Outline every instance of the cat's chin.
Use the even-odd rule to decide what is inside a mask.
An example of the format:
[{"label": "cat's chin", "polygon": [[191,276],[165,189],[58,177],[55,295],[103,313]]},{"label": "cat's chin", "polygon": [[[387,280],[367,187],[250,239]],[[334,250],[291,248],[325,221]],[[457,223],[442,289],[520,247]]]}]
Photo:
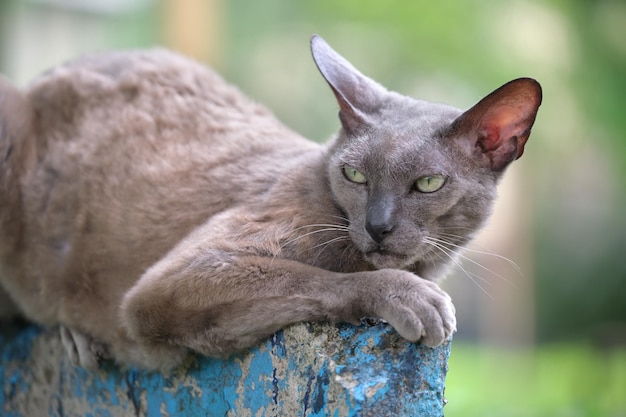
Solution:
[{"label": "cat's chin", "polygon": [[377,269],[401,269],[413,263],[411,258],[406,255],[394,253],[393,252],[376,250],[377,251],[373,251],[365,253],[365,259],[372,265]]}]

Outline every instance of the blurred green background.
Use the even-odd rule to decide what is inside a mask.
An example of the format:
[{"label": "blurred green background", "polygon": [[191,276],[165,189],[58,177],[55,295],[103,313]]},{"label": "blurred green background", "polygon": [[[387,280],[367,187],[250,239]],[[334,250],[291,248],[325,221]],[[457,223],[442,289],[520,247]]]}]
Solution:
[{"label": "blurred green background", "polygon": [[337,129],[337,105],[309,57],[308,43],[310,35],[317,32],[362,71],[389,88],[416,97],[467,108],[504,82],[522,76],[534,77],[542,83],[545,98],[524,157],[508,170],[492,221],[467,254],[463,269],[443,283],[456,302],[459,326],[453,347],[447,386],[446,416],[626,416],[626,217],[622,211],[626,201],[626,3],[622,0],[417,1],[345,0],[341,1],[231,0],[1,0],[0,5],[0,71],[22,87],[47,68],[87,51],[165,45],[211,65],[253,98],[268,105],[288,125],[313,140],[324,141]]}]

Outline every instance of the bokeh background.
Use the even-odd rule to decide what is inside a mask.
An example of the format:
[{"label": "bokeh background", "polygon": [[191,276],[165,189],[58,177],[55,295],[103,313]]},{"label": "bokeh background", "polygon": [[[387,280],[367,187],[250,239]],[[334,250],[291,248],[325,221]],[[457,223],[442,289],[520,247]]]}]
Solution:
[{"label": "bokeh background", "polygon": [[211,65],[253,98],[268,105],[287,125],[316,141],[325,141],[338,127],[336,102],[311,61],[307,44],[312,33],[318,33],[362,71],[389,88],[419,98],[467,108],[504,82],[524,75],[541,81],[545,97],[524,157],[508,170],[492,221],[468,252],[461,268],[443,284],[456,301],[459,324],[453,347],[447,386],[446,416],[626,416],[626,95],[626,3],[622,0],[403,1],[395,0],[290,1],[281,0],[0,0],[0,72],[22,87],[44,70],[83,53],[107,49],[167,46]]}]

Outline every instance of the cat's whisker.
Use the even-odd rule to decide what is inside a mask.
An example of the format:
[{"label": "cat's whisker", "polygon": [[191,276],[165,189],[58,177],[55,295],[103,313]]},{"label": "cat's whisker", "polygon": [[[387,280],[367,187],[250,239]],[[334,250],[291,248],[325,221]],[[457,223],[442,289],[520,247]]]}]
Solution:
[{"label": "cat's whisker", "polygon": [[428,257],[429,256],[431,263],[435,264],[435,260],[433,259],[433,255],[437,256],[443,263],[447,262],[446,260],[439,252],[441,249],[436,246],[436,245],[429,242],[424,242],[431,246],[439,250],[427,253]]},{"label": "cat's whisker", "polygon": [[440,243],[435,242],[431,242],[432,245],[436,247],[442,252],[446,254],[465,274],[470,275],[476,279],[487,285],[491,285],[491,283],[485,278],[477,274],[466,269],[462,264],[462,260],[467,260],[472,261],[462,254],[451,249],[445,246]]},{"label": "cat's whisker", "polygon": [[[498,259],[504,261],[515,269],[519,274],[523,276],[523,273],[520,267],[512,260],[506,257],[491,251],[483,247],[479,250],[472,247],[472,246],[477,247],[477,244],[473,243],[468,247],[463,247],[455,244],[451,242],[446,242],[451,245],[458,248],[463,248],[464,251],[493,257]],[[444,233],[439,233],[440,236],[458,239],[463,237],[457,235]]]},{"label": "cat's whisker", "polygon": [[489,293],[489,292],[481,283],[489,285],[489,282],[483,278],[471,272],[464,268],[458,259],[455,259],[450,255],[440,249],[442,253],[446,254],[459,269],[492,301],[496,299]]},{"label": "cat's whisker", "polygon": [[[339,258],[340,262],[340,269],[342,269],[344,264],[344,260],[349,259],[351,250],[354,251],[354,246],[348,245],[346,245]],[[348,253],[347,257],[346,254],[346,253]]]},{"label": "cat's whisker", "polygon": [[322,229],[315,230],[306,233],[302,235],[297,236],[279,245],[279,251],[273,255],[271,265],[278,255],[278,252],[290,244],[295,242],[305,237],[318,233],[332,231],[347,231],[347,227],[339,225],[331,224],[311,224],[307,225],[301,226],[293,230],[291,234],[295,234],[296,231],[301,230],[306,228],[317,227],[322,227]]},{"label": "cat's whisker", "polygon": [[[462,252],[467,250],[467,248],[453,243],[447,240],[435,238],[431,236],[429,238],[437,241],[441,244],[445,246],[450,246],[453,248],[460,249],[458,256],[467,261],[479,267],[507,283],[513,287],[518,289],[518,286],[512,281],[506,278],[502,275],[489,268],[484,265],[465,255]],[[505,259],[509,261],[513,266],[515,270],[521,274],[521,270],[514,262],[503,256],[499,256],[495,254],[488,252],[483,252],[475,250],[470,250],[468,251],[487,255],[491,255],[499,259]]]},{"label": "cat's whisker", "polygon": [[[486,284],[490,284],[485,279],[465,269],[462,264],[453,254],[457,254],[449,248],[442,247],[441,244],[428,238],[424,238],[424,243],[428,244],[436,249],[445,255],[462,271],[472,280],[476,286],[484,292],[486,296],[493,300],[495,298],[478,282],[481,281]],[[438,252],[432,252],[438,255],[442,261],[446,261]]]},{"label": "cat's whisker", "polygon": [[[461,251],[466,250],[466,248],[447,241],[443,239],[434,238],[434,237],[427,238],[435,241],[443,246],[447,245],[461,250],[457,254],[459,257],[475,265],[496,277],[502,280],[510,285],[515,288],[519,288],[516,284],[502,275],[489,268],[485,266],[479,262],[463,254]],[[453,249],[449,248],[447,249],[453,252]]]},{"label": "cat's whisker", "polygon": [[521,268],[512,260],[504,256],[488,251],[483,250],[479,250],[469,247],[464,249],[466,252],[473,253],[480,255],[485,255],[490,256],[499,260],[504,261],[514,269],[518,273],[523,277],[523,272]]},{"label": "cat's whisker", "polygon": [[318,251],[318,252],[313,262],[314,264],[318,261],[317,260],[326,249],[330,247],[331,244],[340,241],[349,240],[349,236],[340,236],[331,239],[327,241],[314,246],[310,249],[315,249],[319,247],[322,247],[322,249]]},{"label": "cat's whisker", "polygon": [[[319,233],[334,231],[337,232],[345,232],[349,230],[347,228],[339,227],[324,227],[324,228],[305,233],[289,240],[281,245],[281,249],[288,245],[308,236]],[[330,225],[316,225],[319,226],[332,226]]]},{"label": "cat's whisker", "polygon": [[324,217],[328,217],[336,219],[343,221],[345,221],[348,225],[350,222],[350,221],[347,217],[343,216],[331,215],[329,214]]},{"label": "cat's whisker", "polygon": [[[331,243],[342,240],[349,240],[347,233],[350,230],[348,226],[329,223],[318,223],[314,224],[310,224],[301,226],[296,228],[292,231],[292,235],[301,230],[317,227],[320,229],[310,231],[290,239],[280,245],[280,250],[284,249],[287,246],[309,236],[321,233],[332,232],[341,233],[341,235],[333,238],[325,242],[323,242],[311,248],[312,249],[325,246],[322,250],[319,251],[313,263],[315,263],[321,254]],[[278,256],[278,253],[273,256],[272,261]],[[338,216],[329,216],[333,218]]]},{"label": "cat's whisker", "polygon": [[327,246],[335,242],[343,240],[349,240],[349,237],[347,236],[340,236],[331,239],[325,242],[323,242],[312,247],[312,249],[314,249],[323,246]]},{"label": "cat's whisker", "polygon": [[345,225],[334,224],[330,223],[321,223],[317,224],[313,224],[305,225],[298,227],[293,230],[295,232],[303,229],[315,227],[326,227],[335,229],[348,230],[349,230],[349,227]]},{"label": "cat's whisker", "polygon": [[[424,254],[424,257],[428,259],[425,260],[426,263],[429,263],[433,265],[434,266],[436,266],[436,264],[435,260],[430,252],[428,252]],[[443,262],[443,259],[442,260]]]},{"label": "cat's whisker", "polygon": [[438,230],[475,230],[474,228],[466,226],[442,226],[438,227]]}]

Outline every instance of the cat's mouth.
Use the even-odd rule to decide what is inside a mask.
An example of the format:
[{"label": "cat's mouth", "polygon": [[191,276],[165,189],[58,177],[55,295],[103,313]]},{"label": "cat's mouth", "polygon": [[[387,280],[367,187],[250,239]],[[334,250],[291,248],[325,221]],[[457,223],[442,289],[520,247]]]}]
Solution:
[{"label": "cat's mouth", "polygon": [[397,269],[405,266],[410,263],[410,257],[407,255],[391,251],[382,247],[380,247],[365,253],[365,259],[375,267],[378,269],[389,268],[393,268]]}]

